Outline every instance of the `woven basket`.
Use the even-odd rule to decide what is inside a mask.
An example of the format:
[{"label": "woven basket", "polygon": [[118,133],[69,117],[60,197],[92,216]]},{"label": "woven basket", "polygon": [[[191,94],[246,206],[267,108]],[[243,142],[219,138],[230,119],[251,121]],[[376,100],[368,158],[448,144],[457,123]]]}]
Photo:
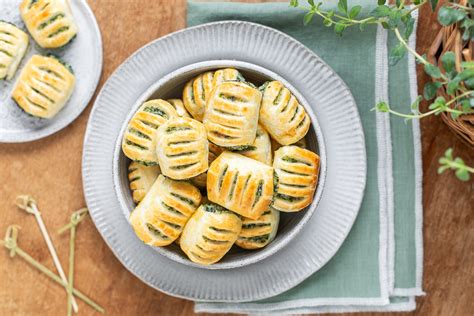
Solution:
[{"label": "woven basket", "polygon": [[[471,40],[465,41],[462,40],[462,31],[457,24],[441,28],[429,50],[427,55],[429,62],[430,62],[442,68],[440,60],[444,53],[448,51],[454,51],[456,58],[456,68],[458,72],[461,71],[461,61],[473,61],[474,45]],[[441,116],[443,120],[450,128],[453,132],[470,145],[474,147],[474,114],[468,114],[459,116],[457,119],[453,119],[449,113],[443,112]],[[446,93],[446,87],[442,86],[438,91],[438,95],[443,97],[448,101],[454,98]],[[462,0],[458,2],[463,5],[466,5],[467,0]],[[459,105],[453,104],[453,108]]]}]

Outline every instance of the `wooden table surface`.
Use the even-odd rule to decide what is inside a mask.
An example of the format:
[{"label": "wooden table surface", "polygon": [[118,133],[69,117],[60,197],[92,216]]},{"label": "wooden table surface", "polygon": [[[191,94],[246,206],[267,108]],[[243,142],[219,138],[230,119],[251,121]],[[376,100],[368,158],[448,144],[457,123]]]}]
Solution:
[{"label": "wooden table surface", "polygon": [[[438,159],[449,146],[453,146],[455,155],[462,156],[470,165],[474,165],[474,151],[456,138],[437,116],[422,120],[424,211],[424,238],[425,246],[424,275],[424,289],[428,295],[417,299],[417,310],[411,315],[471,315],[474,310],[474,267],[473,182],[463,183],[457,180],[451,172],[437,176]],[[0,233],[2,237],[8,224],[16,223],[23,227],[20,233],[19,244],[35,258],[54,270],[53,264],[33,217],[16,209],[13,202],[16,195],[27,193],[33,195],[36,199],[64,267],[67,267],[69,237],[56,234],[56,230],[69,221],[71,212],[85,206],[82,189],[81,172],[81,161],[83,137],[91,108],[91,103],[78,119],[67,128],[45,139],[25,144],[0,144],[0,178],[2,182],[0,192]],[[125,269],[110,251],[88,217],[79,227],[76,247],[75,286],[104,306],[108,315],[193,315],[193,302],[171,297],[149,288]],[[104,66],[99,88],[116,68],[134,51],[154,39],[185,27],[186,4],[184,0],[165,1],[149,0],[89,0],[102,31],[104,50]],[[0,315],[58,315],[66,312],[66,295],[63,289],[38,273],[19,258],[10,259],[5,250],[0,250]],[[417,48],[419,52],[424,52],[430,44],[438,28],[433,14],[427,8],[421,11]],[[86,315],[95,313],[86,305],[79,300],[80,315]],[[418,68],[418,79],[420,90],[427,79],[422,70]]]}]

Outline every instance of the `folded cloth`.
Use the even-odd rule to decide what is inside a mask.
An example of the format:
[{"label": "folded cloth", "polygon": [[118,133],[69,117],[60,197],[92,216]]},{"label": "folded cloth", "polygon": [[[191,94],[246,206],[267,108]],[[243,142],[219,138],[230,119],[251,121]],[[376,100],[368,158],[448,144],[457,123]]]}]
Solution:
[{"label": "folded cloth", "polygon": [[[357,28],[348,28],[342,37],[338,37],[331,28],[326,28],[316,16],[308,26],[303,26],[304,11],[289,7],[287,3],[245,4],[241,3],[188,1],[188,26],[223,20],[242,20],[263,24],[277,29],[297,39],[313,51],[335,70],[349,87],[356,101],[365,133],[368,165],[366,191],[357,220],[346,240],[336,255],[320,270],[296,287],[275,297],[260,301],[245,303],[196,303],[195,311],[202,312],[269,313],[275,314],[333,312],[378,311],[404,311],[416,309],[414,296],[422,294],[422,264],[423,260],[421,186],[422,173],[419,122],[415,120],[410,122],[371,110],[379,100],[388,100],[392,108],[398,111],[408,111],[417,94],[415,62],[412,56],[407,56],[394,67],[388,67],[388,51],[398,43],[393,33],[379,27],[369,26],[362,32]],[[351,1],[351,5],[361,4],[364,8],[360,16],[367,16],[376,1],[359,1]],[[325,8],[336,7],[336,1],[326,1]],[[415,47],[415,35],[410,38],[409,45]]]}]

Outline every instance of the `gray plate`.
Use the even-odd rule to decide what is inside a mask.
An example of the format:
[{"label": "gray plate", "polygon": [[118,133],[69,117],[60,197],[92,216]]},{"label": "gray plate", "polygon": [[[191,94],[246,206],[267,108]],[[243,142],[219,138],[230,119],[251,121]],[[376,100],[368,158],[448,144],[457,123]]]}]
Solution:
[{"label": "gray plate", "polygon": [[[69,44],[62,48],[53,50],[45,50],[38,46],[31,37],[28,50],[19,67],[15,77],[9,81],[0,81],[0,142],[12,143],[17,142],[25,142],[39,139],[50,135],[62,129],[72,122],[84,110],[94,93],[99,81],[102,68],[102,44],[100,31],[95,18],[91,10],[85,0],[70,1],[71,9],[79,29],[77,37]],[[76,86],[71,98],[61,111],[53,119],[42,119],[29,116],[19,108],[11,98],[11,92],[15,82],[25,64],[33,54],[46,54],[52,53],[60,57],[72,66],[76,77]],[[0,0],[0,19],[11,22],[26,31],[19,12],[19,5],[22,0]]]},{"label": "gray plate", "polygon": [[[320,58],[300,43],[285,34],[270,28],[247,22],[232,21],[206,24],[170,34],[143,47],[126,60],[106,82],[96,101],[89,120],[84,143],[83,162],[83,180],[86,200],[95,224],[106,242],[125,267],[144,282],[155,288],[171,295],[195,300],[237,302],[256,300],[274,296],[295,286],[322,267],[336,253],[352,227],[361,203],[366,181],[366,155],[363,131],[355,102],[346,85]],[[127,220],[123,215],[124,211],[117,194],[121,189],[116,186],[113,164],[115,146],[123,124],[136,102],[156,82],[176,70],[188,65],[209,60],[237,60],[251,63],[269,70],[288,81],[308,101],[317,117],[324,137],[326,154],[326,173],[325,186],[314,214],[301,232],[279,251],[257,263],[231,269],[209,270],[182,264],[164,256],[140,241],[135,235]]]}]

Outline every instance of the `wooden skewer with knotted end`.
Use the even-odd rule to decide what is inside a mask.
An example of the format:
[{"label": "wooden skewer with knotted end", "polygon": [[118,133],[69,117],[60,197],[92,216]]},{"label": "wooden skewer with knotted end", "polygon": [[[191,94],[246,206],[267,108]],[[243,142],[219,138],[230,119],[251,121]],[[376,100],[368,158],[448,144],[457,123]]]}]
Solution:
[{"label": "wooden skewer with knotted end", "polygon": [[[16,205],[21,209],[25,210],[26,212],[34,215],[48,248],[53,260],[55,266],[60,276],[62,281],[67,284],[68,282],[65,274],[58,257],[55,249],[42,218],[40,213],[37,207],[36,202],[31,196],[25,195],[19,195],[16,200]],[[78,313],[78,308],[77,303],[74,297],[72,297],[72,307],[75,313]],[[69,296],[71,296],[67,288],[66,290]]]}]

